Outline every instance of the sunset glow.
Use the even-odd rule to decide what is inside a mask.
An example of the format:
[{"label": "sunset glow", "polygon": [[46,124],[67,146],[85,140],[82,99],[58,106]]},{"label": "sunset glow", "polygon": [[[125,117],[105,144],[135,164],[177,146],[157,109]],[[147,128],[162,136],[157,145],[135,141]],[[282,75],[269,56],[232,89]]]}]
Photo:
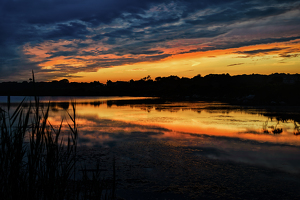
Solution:
[{"label": "sunset glow", "polygon": [[272,0],[267,2],[230,0],[224,1],[168,1],[158,2],[149,0],[138,3],[134,1],[100,1],[90,0],[83,2],[72,2],[24,0],[20,1],[8,1],[0,6],[1,13],[5,16],[0,23],[2,32],[0,42],[1,47],[0,64],[0,81],[19,81],[28,80],[32,69],[37,75],[38,81],[51,81],[66,78],[71,81],[82,82],[100,81],[104,84],[107,80],[122,81],[137,80],[149,75],[153,77],[174,75],[190,78],[198,74],[205,75],[213,73],[228,73],[232,75],[257,73],[261,74],[282,73],[299,73],[300,56],[300,28],[299,23],[300,17],[299,2],[291,0],[287,1]]}]

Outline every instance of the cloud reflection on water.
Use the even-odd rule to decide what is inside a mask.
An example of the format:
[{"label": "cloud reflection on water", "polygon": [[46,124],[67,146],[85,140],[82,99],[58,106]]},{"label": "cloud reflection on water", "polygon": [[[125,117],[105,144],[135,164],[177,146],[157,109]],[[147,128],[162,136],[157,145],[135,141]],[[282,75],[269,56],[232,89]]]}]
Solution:
[{"label": "cloud reflection on water", "polygon": [[[219,103],[195,102],[188,102],[157,104],[124,104],[120,105],[112,104],[109,107],[104,101],[100,104],[94,104],[94,99],[88,102],[82,101],[76,105],[77,119],[79,134],[79,146],[92,147],[105,147],[112,148],[122,144],[128,144],[136,142],[141,142],[170,141],[181,147],[193,149],[195,156],[204,156],[213,159],[235,162],[240,162],[252,165],[256,165],[296,173],[300,173],[300,137],[293,135],[294,127],[294,122],[292,119],[277,121],[275,115],[263,109],[245,108],[230,106]],[[70,123],[66,110],[72,108],[66,104],[57,102],[52,104],[49,120],[54,127],[59,125],[62,119],[64,119],[64,124]],[[268,126],[275,126],[278,122],[283,129],[282,133],[277,135],[263,133],[262,126],[268,120]],[[289,114],[284,116],[296,116],[297,112]]]},{"label": "cloud reflection on water", "polygon": [[98,146],[111,147],[124,143],[128,143],[140,141],[147,142],[155,140],[159,141],[163,140],[176,142],[180,146],[197,150],[196,156],[197,155],[205,156],[211,159],[216,159],[226,161],[238,162],[270,168],[278,169],[289,172],[296,173],[300,173],[300,163],[299,159],[300,153],[300,147],[296,145],[291,145],[287,143],[277,143],[270,141],[266,141],[250,140],[241,138],[224,136],[215,136],[208,133],[204,134],[200,134],[183,132],[168,129],[157,126],[153,126],[137,124],[121,121],[97,118],[96,116],[84,116],[88,121],[92,121],[93,126],[89,125],[80,125],[81,132],[79,144],[82,145],[92,147]]}]

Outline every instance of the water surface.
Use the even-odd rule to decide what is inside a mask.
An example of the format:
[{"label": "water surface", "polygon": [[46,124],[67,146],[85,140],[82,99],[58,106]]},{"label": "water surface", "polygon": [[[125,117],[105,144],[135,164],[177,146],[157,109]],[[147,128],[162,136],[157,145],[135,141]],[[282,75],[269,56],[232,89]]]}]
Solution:
[{"label": "water surface", "polygon": [[[79,146],[90,148],[102,147],[113,148],[128,143],[144,142],[144,144],[155,141],[171,142],[175,146],[193,149],[194,155],[205,156],[210,159],[242,163],[296,173],[300,173],[300,148],[299,121],[299,107],[268,107],[261,108],[234,106],[219,102],[158,102],[155,98],[135,97],[44,97],[40,100],[45,103],[51,101],[49,122],[57,127],[63,119],[65,125],[71,123],[68,114],[72,112],[72,103],[76,102],[76,112],[79,135]],[[11,97],[12,109],[23,97]],[[6,97],[0,97],[3,106],[6,101]],[[26,98],[27,102],[34,99]]]}]

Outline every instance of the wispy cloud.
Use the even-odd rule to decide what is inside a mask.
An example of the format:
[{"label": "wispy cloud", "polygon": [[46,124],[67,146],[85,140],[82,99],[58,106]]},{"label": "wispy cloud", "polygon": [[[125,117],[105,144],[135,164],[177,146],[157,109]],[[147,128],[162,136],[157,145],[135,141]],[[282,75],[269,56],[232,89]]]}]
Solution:
[{"label": "wispy cloud", "polygon": [[140,68],[136,68],[134,69],[130,69],[126,71],[148,71],[146,69]]},{"label": "wispy cloud", "polygon": [[280,57],[287,58],[294,58],[300,56],[300,54],[280,54]]},{"label": "wispy cloud", "polygon": [[235,66],[245,64],[243,63],[234,63],[236,64],[230,64],[226,66],[228,67]]},{"label": "wispy cloud", "polygon": [[266,54],[272,52],[277,52],[283,49],[286,49],[284,48],[272,48],[268,49],[260,49],[245,51],[240,51],[234,52],[240,54],[245,54],[253,56],[255,55],[262,54]]}]

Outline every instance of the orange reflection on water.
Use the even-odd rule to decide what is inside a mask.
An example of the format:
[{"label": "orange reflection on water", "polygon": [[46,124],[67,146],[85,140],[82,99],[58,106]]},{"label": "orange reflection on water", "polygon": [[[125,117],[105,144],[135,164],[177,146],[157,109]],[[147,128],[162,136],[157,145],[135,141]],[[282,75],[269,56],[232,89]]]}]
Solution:
[{"label": "orange reflection on water", "polygon": [[[150,110],[140,105],[114,106],[116,105],[108,106],[104,104],[96,106],[86,104],[77,106],[77,111],[79,118],[84,118],[88,116],[99,119],[105,119],[143,126],[155,126],[164,128],[171,131],[165,131],[164,134],[156,135],[154,136],[159,138],[168,137],[186,137],[179,132],[220,137],[239,138],[245,140],[252,140],[261,142],[282,143],[296,145],[300,145],[300,137],[295,136],[293,133],[293,121],[280,122],[280,126],[284,128],[281,134],[263,133],[263,124],[270,119],[262,114],[237,110],[208,110],[204,109],[200,110],[194,107],[201,107],[201,104],[187,103],[174,108],[174,105],[168,105],[163,109],[157,109],[160,105],[151,105],[154,106]],[[277,125],[276,121],[270,121],[270,125]],[[147,105],[146,106],[151,108],[151,106]]]},{"label": "orange reflection on water", "polygon": [[[171,137],[178,138],[178,137],[182,138],[187,136],[180,134],[176,134],[179,132],[193,134],[191,135],[196,134],[221,137],[239,138],[245,140],[252,140],[262,142],[283,143],[293,145],[300,145],[300,137],[295,137],[292,133],[284,131],[284,132],[279,135],[267,134],[263,134],[263,133],[262,129],[258,129],[256,134],[251,133],[252,131],[246,132],[248,131],[242,132],[237,129],[231,128],[233,129],[228,129],[228,127],[224,126],[224,128],[206,128],[199,126],[191,126],[184,124],[162,124],[154,123],[151,125],[159,126],[163,127],[167,129],[173,130],[173,132],[167,132],[163,135],[157,137]],[[141,125],[147,125],[144,123],[137,123]]]}]

